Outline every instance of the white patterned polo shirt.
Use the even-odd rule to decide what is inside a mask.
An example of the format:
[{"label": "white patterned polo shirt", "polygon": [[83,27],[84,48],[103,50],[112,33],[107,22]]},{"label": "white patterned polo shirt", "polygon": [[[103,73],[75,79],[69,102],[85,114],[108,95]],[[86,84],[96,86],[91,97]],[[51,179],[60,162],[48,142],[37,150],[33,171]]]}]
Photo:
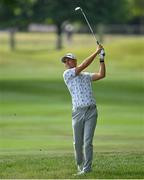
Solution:
[{"label": "white patterned polo shirt", "polygon": [[71,68],[64,71],[63,76],[66,86],[67,86],[72,98],[72,100],[73,110],[74,110],[80,107],[83,107],[95,104],[95,98],[93,97],[91,81],[92,81],[92,77],[93,73],[83,72],[82,72],[78,75],[75,74],[75,68]]}]

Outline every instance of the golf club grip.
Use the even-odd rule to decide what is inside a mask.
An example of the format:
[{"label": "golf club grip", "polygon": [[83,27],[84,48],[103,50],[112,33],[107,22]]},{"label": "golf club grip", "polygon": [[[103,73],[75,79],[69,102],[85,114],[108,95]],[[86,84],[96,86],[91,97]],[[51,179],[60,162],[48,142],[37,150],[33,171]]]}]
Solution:
[{"label": "golf club grip", "polygon": [[99,41],[96,41],[97,45],[100,45]]}]

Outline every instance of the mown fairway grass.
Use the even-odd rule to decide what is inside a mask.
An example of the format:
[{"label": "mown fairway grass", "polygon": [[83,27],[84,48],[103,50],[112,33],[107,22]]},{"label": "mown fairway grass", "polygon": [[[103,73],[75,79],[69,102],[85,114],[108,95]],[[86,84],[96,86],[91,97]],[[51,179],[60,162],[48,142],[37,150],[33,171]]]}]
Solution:
[{"label": "mown fairway grass", "polygon": [[[65,46],[63,50],[57,52],[54,48],[55,40],[55,35],[18,33],[16,36],[17,42],[16,50],[11,52],[7,44],[8,39],[6,34],[2,34],[0,48],[0,145],[0,178],[44,178],[48,179],[57,178],[76,178],[72,174],[76,173],[76,169],[73,154],[71,119],[71,99],[62,79],[63,67],[59,60],[61,56],[67,52],[71,51],[78,55],[79,63],[95,49],[95,45],[90,36],[84,35],[75,35],[73,43],[70,47]],[[144,125],[143,105],[144,105],[143,97],[144,87],[144,74],[143,70],[144,66],[144,37],[111,37],[107,36],[105,43],[107,54],[106,62],[107,66],[107,76],[104,80],[93,83],[94,94],[96,98],[99,112],[99,117],[96,131],[94,139],[94,153],[93,172],[79,178],[143,178],[144,174],[143,166],[144,164],[144,145],[143,141],[144,135],[143,131]],[[97,61],[87,70],[90,71],[98,70],[98,62]]]}]

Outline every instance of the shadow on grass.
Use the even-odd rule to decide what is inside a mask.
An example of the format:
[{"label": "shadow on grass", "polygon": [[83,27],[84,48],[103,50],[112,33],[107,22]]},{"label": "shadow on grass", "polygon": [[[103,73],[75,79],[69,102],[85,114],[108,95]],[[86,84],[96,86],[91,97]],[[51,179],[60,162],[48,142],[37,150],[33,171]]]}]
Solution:
[{"label": "shadow on grass", "polygon": [[[1,80],[0,83],[1,92],[3,95],[10,93],[21,94],[21,96],[25,95],[36,96],[44,96],[48,98],[53,98],[59,100],[71,101],[70,100],[70,96],[65,84],[64,84],[63,80],[58,80],[54,79],[50,80],[42,80],[36,79],[38,80],[34,80],[30,79],[32,80]],[[93,87],[94,93],[98,102],[103,103],[109,104],[128,105],[132,105],[139,104],[137,105],[143,104],[143,99],[141,98],[143,94],[143,90],[144,90],[139,82],[133,83],[133,81],[125,81],[127,82],[119,81],[105,81],[104,83],[100,82],[93,83]]]}]

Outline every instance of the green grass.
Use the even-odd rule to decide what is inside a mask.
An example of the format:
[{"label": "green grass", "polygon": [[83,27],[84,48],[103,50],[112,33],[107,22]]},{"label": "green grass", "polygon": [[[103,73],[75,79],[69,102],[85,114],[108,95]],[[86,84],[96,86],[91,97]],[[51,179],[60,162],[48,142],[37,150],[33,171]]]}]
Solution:
[{"label": "green grass", "polygon": [[139,153],[140,154],[122,153],[98,153],[94,157],[94,164],[93,168],[95,171],[80,177],[78,176],[74,176],[75,172],[76,172],[74,160],[73,156],[70,154],[61,155],[51,154],[47,154],[47,152],[39,152],[39,154],[33,154],[14,156],[15,155],[9,156],[4,156],[4,160],[1,162],[2,166],[1,170],[2,170],[1,176],[2,178],[6,177],[10,179],[13,178],[13,179],[17,178],[22,179],[20,178],[26,179],[24,178],[31,179],[35,179],[35,178],[39,179],[43,178],[44,179],[54,178],[57,179],[61,178],[63,179],[67,178],[78,179],[85,179],[90,178],[88,179],[95,178],[99,179],[111,178],[118,179],[124,177],[125,179],[129,178],[133,179],[134,178],[142,178],[144,175],[143,169],[140,165],[140,163],[142,164],[144,159],[144,155]]},{"label": "green grass", "polygon": [[[15,52],[10,51],[8,45],[8,38],[6,34],[1,35],[0,54],[0,178],[49,178],[51,179],[78,178],[71,175],[76,173],[76,169],[73,154],[71,119],[71,99],[62,78],[62,74],[64,69],[63,64],[60,63],[60,57],[67,52],[73,52],[77,55],[80,62],[91,53],[95,49],[95,45],[92,40],[92,37],[87,35],[75,35],[72,46],[67,47],[65,38],[64,37],[65,45],[63,50],[57,51],[54,49],[55,41],[55,35],[18,33],[16,36],[17,44]],[[144,145],[143,141],[144,135],[143,131],[144,123],[143,105],[144,105],[143,97],[144,87],[144,74],[143,70],[144,66],[144,37],[117,37],[105,36],[107,75],[106,79],[93,83],[94,94],[96,98],[99,112],[98,122],[94,140],[94,153],[93,172],[81,178],[121,178],[144,178],[143,164],[144,158]],[[92,66],[88,68],[88,71],[98,71],[98,63],[96,60]],[[88,47],[89,39],[91,43]]]}]

